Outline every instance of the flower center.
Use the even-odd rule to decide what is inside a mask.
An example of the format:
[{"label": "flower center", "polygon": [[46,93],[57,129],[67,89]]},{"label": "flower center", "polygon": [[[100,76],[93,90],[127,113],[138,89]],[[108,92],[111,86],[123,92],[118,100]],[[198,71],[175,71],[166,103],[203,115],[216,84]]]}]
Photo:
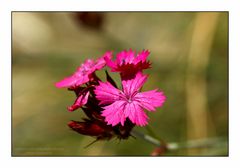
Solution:
[{"label": "flower center", "polygon": [[127,97],[128,104],[129,103],[131,103],[133,99],[132,99],[131,95],[130,97]]},{"label": "flower center", "polygon": [[121,92],[120,94],[120,98],[123,100],[127,101],[128,103],[132,103],[134,100],[134,98],[137,93],[137,91],[133,91],[135,92],[128,94]]}]

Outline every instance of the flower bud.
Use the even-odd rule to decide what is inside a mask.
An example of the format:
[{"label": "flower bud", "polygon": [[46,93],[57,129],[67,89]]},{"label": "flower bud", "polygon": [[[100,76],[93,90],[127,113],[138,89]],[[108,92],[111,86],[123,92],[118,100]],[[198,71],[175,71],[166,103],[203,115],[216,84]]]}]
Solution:
[{"label": "flower bud", "polygon": [[92,136],[98,136],[104,133],[104,128],[103,128],[98,125],[94,123],[86,122],[82,122],[72,121],[68,123],[68,126],[75,131],[81,134]]}]

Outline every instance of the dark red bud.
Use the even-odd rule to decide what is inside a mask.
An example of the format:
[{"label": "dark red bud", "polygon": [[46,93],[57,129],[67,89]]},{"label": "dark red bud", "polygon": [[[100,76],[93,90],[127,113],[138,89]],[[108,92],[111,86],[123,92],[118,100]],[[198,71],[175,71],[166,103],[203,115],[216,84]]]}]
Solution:
[{"label": "dark red bud", "polygon": [[68,126],[75,131],[79,133],[84,135],[95,136],[102,136],[100,135],[104,134],[105,130],[104,128],[95,123],[87,122],[82,122],[72,121],[68,123]]},{"label": "dark red bud", "polygon": [[84,108],[82,106],[82,109],[87,116],[91,119],[95,119],[104,121],[104,117],[99,114],[95,109],[91,109],[95,107],[94,106],[93,104],[92,107]]}]

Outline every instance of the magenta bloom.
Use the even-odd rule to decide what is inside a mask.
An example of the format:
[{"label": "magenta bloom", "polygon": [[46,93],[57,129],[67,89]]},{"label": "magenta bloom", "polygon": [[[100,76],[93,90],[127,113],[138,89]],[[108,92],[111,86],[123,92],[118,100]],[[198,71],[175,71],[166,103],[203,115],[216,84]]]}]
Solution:
[{"label": "magenta bloom", "polygon": [[87,103],[89,95],[89,91],[85,93],[80,95],[75,101],[73,105],[69,107],[68,108],[69,111],[73,111],[81,107]]},{"label": "magenta bloom", "polygon": [[89,92],[90,91],[80,91],[82,90],[80,87],[81,85],[91,81],[92,81],[96,80],[93,78],[96,77],[94,73],[97,70],[99,70],[103,68],[106,64],[104,57],[106,58],[111,57],[111,52],[106,52],[103,56],[95,61],[92,59],[88,59],[80,66],[74,74],[68,77],[67,77],[59,82],[58,82],[54,85],[59,88],[66,87],[67,87],[71,90],[74,90],[77,95],[77,97],[73,105],[69,107],[68,108],[69,111],[73,111],[83,106],[88,102]]},{"label": "magenta bloom", "polygon": [[129,118],[131,122],[139,126],[145,126],[148,122],[148,117],[144,111],[144,109],[151,111],[155,111],[155,108],[162,106],[165,101],[166,97],[163,93],[156,90],[153,90],[145,92],[139,92],[139,91],[147,79],[147,76],[142,74],[141,72],[138,72],[133,79],[127,80],[122,80],[123,91],[116,88],[108,82],[102,82],[97,86],[95,88],[96,99],[100,100],[100,105],[104,105],[103,110],[101,115],[105,117],[105,120],[109,126],[110,125],[114,126],[120,123],[123,127],[126,118]]},{"label": "magenta bloom", "polygon": [[[82,119],[82,121],[77,121],[73,120],[67,125],[73,130],[80,134],[94,137],[97,139],[93,142],[100,140],[109,140],[113,138],[124,139],[128,139],[132,134],[132,129],[136,126],[144,126],[148,124],[148,120],[149,118],[145,111],[155,111],[157,107],[160,107],[165,103],[166,97],[163,92],[156,90],[158,89],[142,92],[141,90],[148,77],[142,73],[145,69],[150,68],[150,64],[147,59],[150,53],[148,50],[143,50],[137,54],[131,49],[117,53],[115,61],[112,58],[112,52],[107,52],[100,58],[96,60],[91,59],[87,59],[71,76],[67,77],[59,82],[55,83],[56,87],[61,88],[65,87],[74,92],[76,96],[74,103],[68,107],[68,111],[73,111],[80,108],[85,115]],[[102,69],[106,65],[110,68],[112,72],[116,72],[120,73],[122,89],[118,89],[117,84],[108,72],[109,71],[105,71],[107,82],[102,82],[95,71]]]},{"label": "magenta bloom", "polygon": [[103,57],[102,57],[95,61],[92,59],[87,59],[81,66],[77,68],[76,72],[72,75],[68,77],[67,77],[59,82],[58,82],[54,85],[59,88],[66,87],[70,88],[74,88],[86,83],[93,79],[93,74],[96,70],[100,70],[101,69],[105,66],[106,62],[105,62],[104,58],[108,58],[111,57],[111,53],[110,52],[106,52]]},{"label": "magenta bloom", "polygon": [[128,74],[127,76],[135,74],[139,71],[141,71],[150,67],[150,63],[147,60],[148,55],[149,57],[150,52],[147,50],[143,50],[142,52],[138,53],[136,57],[135,56],[135,52],[130,49],[129,51],[125,50],[120,52],[116,55],[116,59],[115,61],[111,60],[111,57],[109,56],[105,56],[106,64],[110,67],[112,72],[120,72],[122,77],[125,77],[127,73]]}]

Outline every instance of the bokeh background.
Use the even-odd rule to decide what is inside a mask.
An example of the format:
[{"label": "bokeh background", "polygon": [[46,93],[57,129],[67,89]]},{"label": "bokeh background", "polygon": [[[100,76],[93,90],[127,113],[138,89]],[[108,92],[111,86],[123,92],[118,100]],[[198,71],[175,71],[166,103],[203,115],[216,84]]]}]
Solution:
[{"label": "bokeh background", "polygon": [[[91,137],[84,136],[70,130],[66,124],[71,120],[80,120],[85,115],[79,110],[71,113],[67,111],[66,107],[72,104],[75,99],[74,94],[66,89],[58,89],[54,87],[54,83],[73,73],[78,66],[87,58],[96,58],[103,55],[105,51],[110,50],[116,52],[131,48],[137,51],[148,48],[151,52],[149,59],[152,63],[152,68],[146,71],[150,76],[143,89],[148,90],[158,88],[164,91],[167,96],[167,100],[164,106],[158,109],[156,113],[149,113],[150,119],[149,125],[156,134],[167,142],[186,142],[197,139],[223,138],[225,143],[218,145],[218,141],[213,145],[198,149],[182,149],[166,153],[166,155],[182,156],[195,155],[199,156],[214,155],[228,155],[228,12],[113,12],[87,13],[65,12],[12,12],[12,156],[129,156],[136,155],[149,156],[156,147],[138,138],[119,141],[114,139],[110,141],[100,141],[87,148],[83,148],[95,139]],[[139,126],[136,130],[149,134],[148,129]],[[114,74],[113,78],[119,82],[119,77]],[[99,77],[104,77],[104,73],[98,72]]]}]

